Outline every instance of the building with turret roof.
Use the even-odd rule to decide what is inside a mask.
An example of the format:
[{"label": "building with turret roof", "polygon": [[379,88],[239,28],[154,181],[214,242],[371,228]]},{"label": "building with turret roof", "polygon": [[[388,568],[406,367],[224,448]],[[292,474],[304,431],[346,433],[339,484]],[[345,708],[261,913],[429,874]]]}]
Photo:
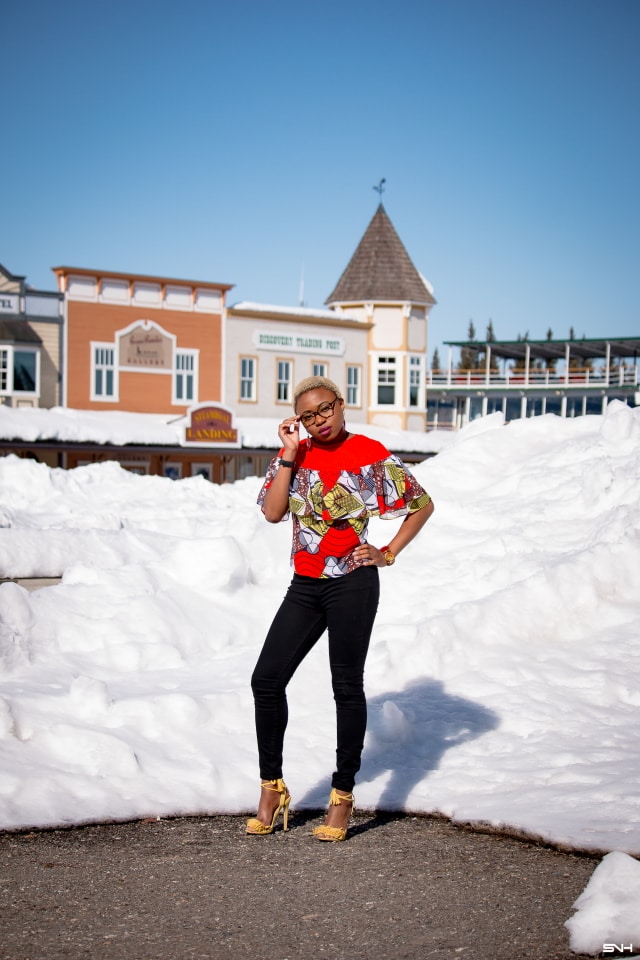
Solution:
[{"label": "building with turret roof", "polygon": [[436,302],[430,285],[415,267],[381,202],[336,286],[326,301],[326,305],[339,313],[344,311],[368,324],[368,422],[394,430],[423,430],[425,426],[425,392],[428,315]]},{"label": "building with turret roof", "polygon": [[364,302],[411,302],[431,307],[435,304],[432,289],[413,264],[382,203],[378,207],[359,244],[333,291],[326,301],[327,305]]},{"label": "building with turret roof", "polygon": [[226,309],[225,344],[225,401],[246,415],[254,409],[259,416],[280,416],[290,405],[295,383],[309,375],[324,375],[334,380],[344,393],[351,422],[369,423],[395,430],[425,430],[427,317],[435,302],[432,289],[414,265],[381,203],[326,304],[326,309],[296,308],[249,302],[234,303]]}]

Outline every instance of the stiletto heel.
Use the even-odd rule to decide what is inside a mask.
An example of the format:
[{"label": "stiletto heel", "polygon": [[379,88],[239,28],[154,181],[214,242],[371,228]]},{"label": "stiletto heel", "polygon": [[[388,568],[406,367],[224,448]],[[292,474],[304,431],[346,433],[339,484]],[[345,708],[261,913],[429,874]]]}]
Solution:
[{"label": "stiletto heel", "polygon": [[275,779],[277,780],[262,781],[260,786],[268,790],[279,794],[279,803],[273,814],[271,823],[268,825],[256,818],[250,818],[246,824],[246,834],[255,835],[261,836],[270,834],[274,832],[276,821],[281,811],[283,811],[283,830],[288,831],[288,819],[289,807],[291,800],[291,796],[283,779]]},{"label": "stiletto heel", "polygon": [[[313,829],[313,834],[318,840],[325,841],[345,841],[347,834],[347,828],[335,827],[324,824]],[[340,806],[343,802],[351,805],[350,816],[355,808],[355,802],[353,793],[345,794],[339,794],[335,788],[332,788],[329,800],[329,806]]]}]

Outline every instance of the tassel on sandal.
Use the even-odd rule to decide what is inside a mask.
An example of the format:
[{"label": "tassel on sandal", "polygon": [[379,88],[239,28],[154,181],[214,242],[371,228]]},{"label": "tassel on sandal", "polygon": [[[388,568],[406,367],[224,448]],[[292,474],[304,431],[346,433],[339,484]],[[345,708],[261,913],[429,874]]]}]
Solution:
[{"label": "tassel on sandal", "polygon": [[[313,829],[313,834],[319,841],[345,841],[348,828],[335,827],[324,824]],[[329,806],[340,806],[343,802],[351,805],[351,814],[355,808],[355,802],[353,793],[345,794],[339,794],[335,788],[332,788],[329,800]]]},{"label": "tassel on sandal", "polygon": [[291,796],[283,779],[276,779],[261,782],[261,787],[279,794],[279,803],[273,814],[272,820],[270,824],[266,824],[256,818],[250,818],[246,824],[246,834],[259,836],[268,835],[274,832],[277,819],[281,811],[283,811],[283,830],[288,831],[288,815]]}]

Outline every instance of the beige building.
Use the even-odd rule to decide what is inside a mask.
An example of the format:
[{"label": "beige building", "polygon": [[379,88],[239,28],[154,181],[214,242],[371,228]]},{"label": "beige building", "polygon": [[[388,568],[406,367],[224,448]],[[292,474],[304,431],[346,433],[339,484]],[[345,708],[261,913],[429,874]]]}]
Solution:
[{"label": "beige building", "polygon": [[14,275],[0,264],[0,403],[14,407],[52,407],[61,404],[60,380],[62,360],[63,295],[56,292],[35,290],[28,285],[25,277]]}]

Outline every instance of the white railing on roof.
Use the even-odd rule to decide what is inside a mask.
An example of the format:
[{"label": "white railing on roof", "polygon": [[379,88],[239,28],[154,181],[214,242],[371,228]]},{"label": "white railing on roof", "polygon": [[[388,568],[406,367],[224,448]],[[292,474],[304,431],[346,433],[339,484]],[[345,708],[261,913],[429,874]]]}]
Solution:
[{"label": "white railing on roof", "polygon": [[560,371],[544,370],[529,370],[487,371],[479,369],[465,370],[429,371],[427,375],[427,385],[437,387],[465,388],[482,387],[501,387],[508,388],[564,386],[569,387],[582,387],[637,386],[639,382],[639,369],[637,365],[621,365],[616,369],[591,370],[587,368],[569,368]]}]

